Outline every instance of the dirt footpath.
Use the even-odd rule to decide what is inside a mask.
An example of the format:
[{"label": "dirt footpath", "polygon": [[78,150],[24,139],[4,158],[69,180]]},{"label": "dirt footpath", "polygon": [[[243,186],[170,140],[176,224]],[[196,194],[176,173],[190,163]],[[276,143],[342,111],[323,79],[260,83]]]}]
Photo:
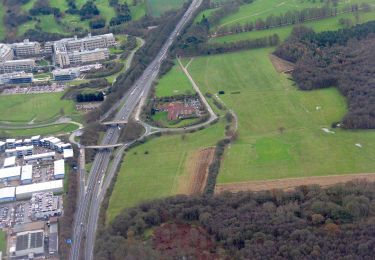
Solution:
[{"label": "dirt footpath", "polygon": [[375,173],[365,173],[361,174],[335,175],[328,176],[310,177],[281,179],[261,181],[255,181],[234,183],[222,184],[217,184],[215,188],[215,193],[219,193],[225,191],[235,192],[244,191],[259,191],[276,189],[289,190],[302,185],[310,185],[317,184],[323,187],[327,186],[331,186],[335,184],[340,183],[348,182],[354,180],[362,180],[375,181]]},{"label": "dirt footpath", "polygon": [[213,160],[215,148],[208,148],[201,150],[195,154],[190,161],[188,170],[189,172],[189,178],[186,184],[184,185],[186,189],[184,193],[189,195],[202,193],[206,184],[208,173],[208,169]]},{"label": "dirt footpath", "polygon": [[271,61],[277,72],[282,73],[289,73],[293,71],[294,69],[294,64],[292,63],[282,59],[274,55],[270,54],[269,57]]}]

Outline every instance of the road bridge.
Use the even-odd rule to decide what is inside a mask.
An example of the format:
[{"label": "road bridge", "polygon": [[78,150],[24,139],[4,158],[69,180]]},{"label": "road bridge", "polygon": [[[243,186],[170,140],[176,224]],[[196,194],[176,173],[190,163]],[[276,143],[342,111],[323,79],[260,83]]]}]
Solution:
[{"label": "road bridge", "polygon": [[116,143],[118,144],[113,144],[101,145],[97,145],[85,146],[82,148],[89,149],[106,149],[119,147],[125,145],[121,143]]},{"label": "road bridge", "polygon": [[100,124],[105,125],[110,125],[108,126],[117,125],[121,125],[126,124],[129,122],[126,120],[117,120],[113,121],[109,121],[103,122]]}]

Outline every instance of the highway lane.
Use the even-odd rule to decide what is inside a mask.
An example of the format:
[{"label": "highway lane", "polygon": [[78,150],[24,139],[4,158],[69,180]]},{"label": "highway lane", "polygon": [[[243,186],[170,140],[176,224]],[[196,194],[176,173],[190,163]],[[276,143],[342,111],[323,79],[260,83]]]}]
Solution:
[{"label": "highway lane", "polygon": [[[86,238],[84,259],[93,259],[93,250],[94,246],[97,221],[100,209],[101,198],[103,198],[107,187],[101,187],[103,176],[107,169],[110,160],[111,150],[98,152],[94,160],[86,189],[85,196],[79,198],[79,206],[76,214],[74,234],[74,238],[71,252],[71,259],[79,259],[80,255],[80,248],[85,234]],[[120,109],[117,113],[114,120],[128,120],[140,100],[147,96],[152,86],[152,82],[156,79],[161,64],[166,57],[166,53],[171,45],[193,13],[201,4],[202,0],[194,0],[174,30],[171,34],[154,60],[146,69],[128,93],[125,104]],[[120,133],[120,129],[114,125],[106,133],[101,144],[105,145],[117,143]],[[107,175],[106,183],[110,182],[111,173]]]}]

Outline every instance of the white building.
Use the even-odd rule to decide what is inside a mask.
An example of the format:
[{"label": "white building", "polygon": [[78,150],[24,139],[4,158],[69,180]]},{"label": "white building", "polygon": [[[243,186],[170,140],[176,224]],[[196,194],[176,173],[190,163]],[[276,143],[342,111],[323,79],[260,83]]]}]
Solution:
[{"label": "white building", "polygon": [[13,51],[8,45],[0,43],[0,62],[8,61],[13,59],[14,58],[14,54]]},{"label": "white building", "polygon": [[65,163],[63,159],[59,160],[54,161],[54,179],[63,179],[65,175]]},{"label": "white building", "polygon": [[17,146],[14,148],[10,149],[6,149],[5,152],[7,156],[15,156],[19,157],[32,155],[33,150],[33,146],[31,145],[29,146]]},{"label": "white building", "polygon": [[46,153],[37,154],[26,156],[24,157],[24,161],[27,163],[33,163],[38,161],[53,160],[55,156],[55,152],[48,152]]},{"label": "white building", "polygon": [[14,148],[15,146],[16,139],[6,139],[5,143],[6,141],[6,148],[9,149]]},{"label": "white building", "polygon": [[100,35],[93,36],[90,34],[86,37],[79,39],[75,36],[74,38],[64,39],[61,40],[64,41],[67,51],[87,50],[91,50],[99,48],[107,48],[116,45],[115,36],[111,33],[108,34]]},{"label": "white building", "polygon": [[54,81],[62,81],[71,80],[75,79],[80,76],[80,70],[76,68],[70,68],[66,69],[56,69],[52,71]]},{"label": "white building", "polygon": [[32,176],[33,166],[31,165],[24,165],[23,167],[22,165],[21,176],[21,183],[24,184],[30,184],[32,181]]},{"label": "white building", "polygon": [[32,83],[34,78],[32,73],[26,73],[23,71],[19,72],[15,72],[2,74],[0,76],[0,84],[25,84]]},{"label": "white building", "polygon": [[28,57],[35,56],[39,55],[41,51],[41,47],[39,43],[37,42],[30,42],[29,39],[25,39],[23,42],[17,43],[12,44],[11,46],[14,51],[15,55],[18,57]]},{"label": "white building", "polygon": [[73,158],[74,152],[73,154],[73,149],[64,149],[63,154],[64,159],[71,158]]},{"label": "white building", "polygon": [[35,145],[39,145],[40,137],[40,135],[36,135],[38,136],[32,136],[31,139],[32,145],[37,146]]},{"label": "white building", "polygon": [[91,63],[105,60],[109,58],[109,52],[107,48],[96,48],[98,49],[88,50],[80,50],[69,52],[59,52],[55,54],[55,63],[59,65],[60,67],[64,67],[72,65],[77,65]]},{"label": "white building", "polygon": [[16,166],[16,156],[13,156],[5,158],[3,166],[3,168],[7,168]]},{"label": "white building", "polygon": [[16,189],[16,199],[18,200],[29,199],[31,198],[33,193],[38,192],[52,192],[55,194],[63,192],[63,180],[54,180],[52,181],[44,182],[25,185],[19,186]]},{"label": "white building", "polygon": [[35,61],[32,59],[24,59],[22,60],[10,60],[2,62],[0,62],[0,72],[1,74],[5,73],[20,72],[20,71],[31,72],[33,71],[36,65],[35,66]]},{"label": "white building", "polygon": [[2,181],[6,181],[19,180],[21,175],[21,166],[14,166],[16,167],[12,167],[0,169],[0,180]]},{"label": "white building", "polygon": [[2,141],[0,141],[0,151],[3,152],[5,151],[6,147],[6,142]]},{"label": "white building", "polygon": [[15,193],[16,188],[14,187],[5,187],[0,189],[0,203],[4,203],[8,202],[15,201],[16,198]]}]

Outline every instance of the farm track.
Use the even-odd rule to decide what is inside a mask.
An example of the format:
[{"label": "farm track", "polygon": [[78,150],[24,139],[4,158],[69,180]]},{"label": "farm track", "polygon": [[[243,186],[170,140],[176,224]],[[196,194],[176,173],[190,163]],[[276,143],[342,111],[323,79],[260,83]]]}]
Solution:
[{"label": "farm track", "polygon": [[360,173],[358,174],[337,175],[325,176],[302,177],[300,178],[289,178],[272,180],[256,181],[243,182],[222,184],[217,184],[215,188],[215,193],[220,193],[226,191],[232,192],[249,191],[260,191],[276,189],[287,190],[291,190],[299,186],[306,185],[312,185],[316,184],[325,187],[334,185],[339,183],[343,183],[355,180],[360,180],[375,181],[375,173]]}]

